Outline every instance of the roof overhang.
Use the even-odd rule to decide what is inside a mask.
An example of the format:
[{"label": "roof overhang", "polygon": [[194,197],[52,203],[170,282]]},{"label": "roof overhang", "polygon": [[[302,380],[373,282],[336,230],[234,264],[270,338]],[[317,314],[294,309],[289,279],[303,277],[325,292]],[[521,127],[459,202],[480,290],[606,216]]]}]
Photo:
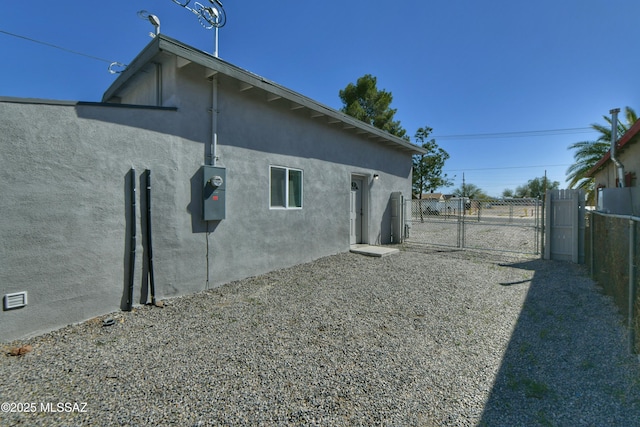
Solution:
[{"label": "roof overhang", "polygon": [[343,130],[362,135],[371,140],[410,154],[427,154],[426,150],[401,138],[397,137],[311,99],[248,71],[240,68],[212,55],[184,44],[176,40],[161,34],[154,38],[118,77],[103,95],[103,102],[109,102],[118,97],[118,95],[133,79],[141,71],[158,56],[164,54],[175,55],[178,59],[178,66],[182,67],[194,63],[205,68],[205,77],[209,78],[219,74],[224,75],[236,82],[239,91],[258,90],[265,92],[267,102],[288,102],[291,110],[307,110],[312,118],[326,120],[328,125],[342,127]]},{"label": "roof overhang", "polygon": [[[634,123],[632,127],[628,129],[622,137],[618,140],[617,145],[617,150],[622,150],[632,143],[637,142],[640,138],[640,119]],[[610,160],[611,154],[609,150],[596,164],[596,165],[589,170],[585,176],[588,177],[593,177],[600,169],[604,167],[606,163]]]}]

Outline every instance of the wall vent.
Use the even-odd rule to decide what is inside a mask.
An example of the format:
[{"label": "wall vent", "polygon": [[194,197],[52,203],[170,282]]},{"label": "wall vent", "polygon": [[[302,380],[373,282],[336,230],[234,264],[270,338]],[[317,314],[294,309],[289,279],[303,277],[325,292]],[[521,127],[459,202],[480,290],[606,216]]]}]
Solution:
[{"label": "wall vent", "polygon": [[27,291],[22,292],[14,293],[4,295],[4,310],[14,309],[23,307],[27,305]]}]

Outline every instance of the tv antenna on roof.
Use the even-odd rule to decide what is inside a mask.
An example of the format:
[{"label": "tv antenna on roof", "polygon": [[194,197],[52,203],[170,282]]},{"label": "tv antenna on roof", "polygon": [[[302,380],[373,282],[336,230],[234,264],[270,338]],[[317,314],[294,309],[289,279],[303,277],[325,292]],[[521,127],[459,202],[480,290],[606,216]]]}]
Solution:
[{"label": "tv antenna on roof", "polygon": [[157,16],[150,13],[145,10],[141,10],[137,13],[140,18],[147,20],[153,25],[155,29],[155,33],[150,32],[149,35],[150,37],[155,38],[159,33],[160,35],[160,21],[158,17]]},{"label": "tv antenna on roof", "polygon": [[214,28],[215,34],[213,57],[218,57],[218,30],[226,24],[226,14],[220,0],[208,0],[211,6],[205,6],[199,2],[194,2],[194,7],[189,7],[191,0],[172,0],[173,2],[190,11],[196,15],[201,25],[208,30]]}]

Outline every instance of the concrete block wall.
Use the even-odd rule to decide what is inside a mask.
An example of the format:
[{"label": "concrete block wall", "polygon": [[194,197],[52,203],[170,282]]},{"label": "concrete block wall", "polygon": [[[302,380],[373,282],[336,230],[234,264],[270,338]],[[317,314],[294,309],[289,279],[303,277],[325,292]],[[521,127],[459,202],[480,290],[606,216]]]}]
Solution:
[{"label": "concrete block wall", "polygon": [[14,292],[28,291],[28,305],[23,308],[0,312],[0,341],[7,341],[39,333],[120,309],[128,276],[129,210],[129,180],[131,168],[135,168],[138,194],[136,223],[138,230],[134,301],[140,303],[143,250],[140,215],[142,188],[142,174],[146,168],[152,171],[152,201],[155,274],[160,277],[158,293],[167,296],[203,290],[206,279],[206,235],[192,233],[192,185],[190,178],[197,174],[201,163],[202,144],[172,135],[176,110],[111,107],[66,103],[0,102],[0,192],[2,196],[0,222],[0,296]]},{"label": "concrete block wall", "polygon": [[[411,156],[360,136],[252,94],[221,86],[219,94],[218,129],[218,165],[227,168],[227,216],[223,221],[202,221],[202,168],[211,144],[211,123],[206,101],[180,102],[178,108],[131,107],[133,106],[0,99],[0,210],[0,294],[28,291],[27,307],[0,312],[0,341],[4,342],[36,334],[122,309],[127,285],[131,218],[129,186],[133,167],[137,186],[137,238],[134,303],[140,303],[144,281],[143,266],[144,169],[152,172],[152,219],[154,268],[157,297],[164,298],[194,293],[232,281],[349,250],[349,198],[352,173],[365,177],[369,194],[366,243],[389,244],[391,223],[390,194],[395,191],[411,194]],[[269,165],[285,166],[304,170],[304,207],[300,210],[269,210]],[[187,69],[182,77],[189,83],[176,89],[187,97],[206,91],[210,82]]]}]

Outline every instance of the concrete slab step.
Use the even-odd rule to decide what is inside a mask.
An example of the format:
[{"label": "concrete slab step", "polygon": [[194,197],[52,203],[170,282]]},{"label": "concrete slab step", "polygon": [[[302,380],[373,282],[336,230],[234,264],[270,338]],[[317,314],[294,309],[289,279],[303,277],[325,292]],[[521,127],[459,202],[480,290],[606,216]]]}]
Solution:
[{"label": "concrete slab step", "polygon": [[368,256],[378,257],[382,257],[397,253],[399,253],[399,249],[380,246],[374,246],[366,244],[356,244],[350,246],[350,252],[351,252]]}]

